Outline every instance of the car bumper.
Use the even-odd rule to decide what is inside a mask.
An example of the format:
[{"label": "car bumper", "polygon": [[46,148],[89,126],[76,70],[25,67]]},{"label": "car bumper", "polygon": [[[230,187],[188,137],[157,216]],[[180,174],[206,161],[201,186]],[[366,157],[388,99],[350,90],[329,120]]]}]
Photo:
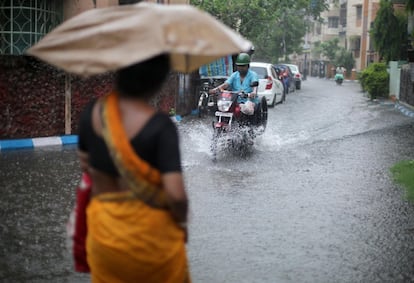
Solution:
[{"label": "car bumper", "polygon": [[281,99],[281,95],[282,95],[281,93],[279,98],[277,93],[275,98],[275,94],[271,92],[259,92],[258,95],[259,98],[264,97],[265,97],[266,100],[268,105],[271,105],[273,101],[274,98],[277,101]]}]

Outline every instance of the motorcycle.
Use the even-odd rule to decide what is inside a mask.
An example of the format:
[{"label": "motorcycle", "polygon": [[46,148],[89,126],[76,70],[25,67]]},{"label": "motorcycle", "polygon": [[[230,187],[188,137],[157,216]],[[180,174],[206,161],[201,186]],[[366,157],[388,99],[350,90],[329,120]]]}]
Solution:
[{"label": "motorcycle", "polygon": [[343,74],[338,73],[336,74],[335,75],[335,81],[337,85],[341,85],[343,82],[344,78]]},{"label": "motorcycle", "polygon": [[219,85],[224,82],[226,78],[222,77],[212,77],[208,79],[209,80],[203,82],[201,89],[199,93],[199,97],[197,107],[198,118],[202,118],[207,115],[214,115],[214,114],[217,110],[217,97],[214,95],[209,94],[209,90]]},{"label": "motorcycle", "polygon": [[[233,149],[243,156],[250,150],[254,143],[254,139],[258,136],[264,133],[267,123],[268,114],[267,103],[265,97],[261,98],[259,103],[254,106],[252,102],[248,100],[244,103],[238,101],[240,96],[242,98],[247,98],[247,94],[243,92],[225,91],[217,93],[217,103],[218,111],[215,112],[215,119],[212,123],[213,129],[213,137],[211,147],[213,159],[215,162],[219,149]],[[254,82],[251,86],[254,87],[258,85],[258,82]],[[254,113],[252,114],[253,109]]]},{"label": "motorcycle", "polygon": [[210,85],[208,82],[204,82],[199,96],[198,107],[197,106],[198,112],[198,116],[199,118],[203,118],[204,116],[215,112],[217,107],[215,96],[209,94]]}]

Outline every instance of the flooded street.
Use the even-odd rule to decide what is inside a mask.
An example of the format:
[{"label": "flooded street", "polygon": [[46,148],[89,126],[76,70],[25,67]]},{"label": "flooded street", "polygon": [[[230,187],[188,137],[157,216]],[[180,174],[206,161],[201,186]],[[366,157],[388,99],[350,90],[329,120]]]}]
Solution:
[{"label": "flooded street", "polygon": [[[414,159],[414,119],[406,116],[395,109],[393,104],[369,101],[361,91],[357,83],[347,82],[337,87],[333,81],[311,78],[303,82],[302,89],[288,95],[285,103],[269,109],[269,121],[265,134],[257,139],[252,152],[243,158],[228,152],[220,153],[216,162],[212,161],[210,150],[212,133],[211,120],[186,117],[179,123],[185,179],[190,200],[190,233],[188,251],[193,282],[213,283],[230,282],[414,282],[414,205],[405,200],[403,190],[393,183],[389,169],[395,163],[404,159]],[[75,187],[80,174],[74,146],[0,152],[0,238],[0,282],[88,282],[89,276],[73,272],[71,256],[66,247],[65,223],[73,204]]]}]

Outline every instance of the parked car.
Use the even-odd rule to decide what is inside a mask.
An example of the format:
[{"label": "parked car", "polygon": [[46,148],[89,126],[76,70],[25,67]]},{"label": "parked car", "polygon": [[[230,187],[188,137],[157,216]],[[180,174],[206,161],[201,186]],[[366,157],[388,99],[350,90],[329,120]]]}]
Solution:
[{"label": "parked car", "polygon": [[298,66],[293,64],[286,64],[291,70],[294,76],[295,85],[297,90],[301,89],[302,75],[299,70]]},{"label": "parked car", "polygon": [[285,64],[277,64],[273,66],[278,73],[282,76],[286,94],[293,92],[296,90],[294,78],[294,75],[290,67]]},{"label": "parked car", "polygon": [[274,107],[278,103],[283,103],[285,100],[285,95],[283,83],[279,80],[275,70],[271,63],[259,62],[250,62],[250,70],[251,70],[257,73],[259,79],[258,94],[259,97],[265,97],[269,107]]}]

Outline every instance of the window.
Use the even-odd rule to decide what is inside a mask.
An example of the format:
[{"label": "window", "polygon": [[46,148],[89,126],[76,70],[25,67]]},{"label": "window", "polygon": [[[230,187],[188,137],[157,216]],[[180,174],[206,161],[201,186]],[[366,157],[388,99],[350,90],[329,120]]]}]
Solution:
[{"label": "window", "polygon": [[138,3],[143,1],[141,0],[119,0],[119,5],[126,5]]},{"label": "window", "polygon": [[352,50],[355,58],[359,58],[360,56],[360,52],[361,38],[358,36],[357,36],[350,39],[350,42],[351,52]]},{"label": "window", "polygon": [[362,5],[357,5],[356,8],[356,26],[359,27],[361,26],[362,22]]},{"label": "window", "polygon": [[354,45],[354,49],[356,50],[360,50],[360,48],[361,38],[359,37],[355,40]]},{"label": "window", "polygon": [[329,17],[328,20],[328,28],[338,28],[339,22],[339,17]]},{"label": "window", "polygon": [[342,25],[342,27],[346,27],[347,10],[346,3],[344,4],[342,4],[340,8],[340,25]]},{"label": "window", "polygon": [[62,7],[62,1],[34,0],[0,0],[0,55],[4,54],[13,55],[22,55],[26,50],[37,42],[52,29],[62,22],[62,16],[63,12]]},{"label": "window", "polygon": [[357,20],[361,20],[362,18],[362,5],[357,5],[356,8],[356,18]]},{"label": "window", "polygon": [[321,23],[318,22],[316,26],[316,34],[319,35],[321,34]]},{"label": "window", "polygon": [[257,73],[259,79],[265,79],[267,76],[267,69],[263,67],[250,67],[251,70]]}]

